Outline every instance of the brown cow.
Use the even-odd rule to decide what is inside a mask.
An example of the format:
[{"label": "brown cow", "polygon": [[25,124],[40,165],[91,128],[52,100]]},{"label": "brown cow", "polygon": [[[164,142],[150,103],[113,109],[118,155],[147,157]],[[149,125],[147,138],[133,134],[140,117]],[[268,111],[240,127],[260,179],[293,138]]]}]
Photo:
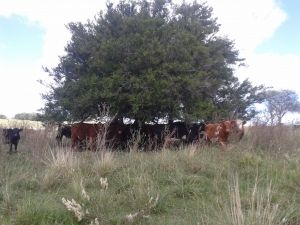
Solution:
[{"label": "brown cow", "polygon": [[209,145],[213,142],[220,142],[224,150],[225,146],[226,148],[226,143],[228,140],[230,133],[232,129],[235,125],[236,124],[235,121],[223,121],[216,124],[208,124],[205,126],[206,140],[207,145]]},{"label": "brown cow", "polygon": [[96,149],[96,145],[98,138],[97,140],[98,135],[103,135],[106,131],[105,144],[108,145],[114,148],[118,147],[121,143],[122,131],[123,133],[124,126],[122,125],[111,125],[107,126],[107,130],[105,130],[106,126],[106,125],[100,123],[96,124],[91,124],[81,123],[79,124],[73,125],[71,128],[71,147],[73,148],[78,145],[78,141],[82,142],[87,140],[91,141],[91,147],[94,151]]},{"label": "brown cow", "polygon": [[91,148],[94,150],[96,150],[96,146],[97,136],[99,132],[103,129],[103,124],[99,123],[95,124],[79,123],[80,124],[76,124],[71,127],[71,148],[78,147],[78,143],[79,141],[83,142],[82,141],[90,140],[91,142]]},{"label": "brown cow", "polygon": [[125,128],[125,126],[120,124],[111,124],[113,125],[109,125],[107,130],[106,133],[106,144],[107,144],[111,147],[115,148],[121,145],[121,140],[123,131]]}]

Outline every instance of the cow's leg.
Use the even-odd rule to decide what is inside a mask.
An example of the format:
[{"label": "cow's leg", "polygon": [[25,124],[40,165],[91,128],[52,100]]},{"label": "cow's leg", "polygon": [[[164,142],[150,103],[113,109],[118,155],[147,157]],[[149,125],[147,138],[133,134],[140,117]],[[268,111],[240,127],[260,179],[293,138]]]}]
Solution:
[{"label": "cow's leg", "polygon": [[226,145],[225,142],[222,141],[220,142],[222,146],[222,150],[225,150],[226,149]]},{"label": "cow's leg", "polygon": [[12,145],[14,144],[10,143],[10,148],[8,153],[11,154],[12,152]]},{"label": "cow's leg", "polygon": [[75,136],[71,136],[71,140],[70,143],[71,141],[70,146],[71,144],[71,149],[74,149],[74,146],[76,151],[78,143],[78,138]]},{"label": "cow's leg", "polygon": [[17,153],[17,147],[18,143],[15,143],[15,153]]}]

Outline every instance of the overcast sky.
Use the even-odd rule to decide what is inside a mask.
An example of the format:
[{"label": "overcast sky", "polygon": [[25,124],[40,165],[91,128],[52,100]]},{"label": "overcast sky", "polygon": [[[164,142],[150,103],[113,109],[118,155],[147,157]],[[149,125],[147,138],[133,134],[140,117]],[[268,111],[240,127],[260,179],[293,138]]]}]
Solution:
[{"label": "overcast sky", "polygon": [[[48,80],[48,75],[42,71],[42,66],[53,68],[58,65],[58,56],[64,55],[64,47],[71,37],[64,25],[70,22],[85,22],[89,19],[93,19],[98,12],[105,9],[105,1],[99,0],[48,1],[38,0],[0,0],[0,113],[10,118],[16,114],[24,112],[31,113],[42,107],[44,103],[39,95],[47,90],[36,81],[39,79]],[[300,93],[299,85],[300,71],[300,16],[299,12],[300,6],[300,0],[286,0],[282,1],[272,0],[207,0],[207,4],[214,8],[214,17],[218,17],[218,22],[221,26],[221,33],[226,35],[236,43],[236,47],[240,52],[240,56],[246,59],[247,67],[238,69],[235,74],[241,81],[247,78],[255,85],[264,84],[268,86],[272,86],[276,89],[291,89]],[[182,4],[180,0],[173,0],[174,3]],[[193,2],[188,0],[185,2]]]}]

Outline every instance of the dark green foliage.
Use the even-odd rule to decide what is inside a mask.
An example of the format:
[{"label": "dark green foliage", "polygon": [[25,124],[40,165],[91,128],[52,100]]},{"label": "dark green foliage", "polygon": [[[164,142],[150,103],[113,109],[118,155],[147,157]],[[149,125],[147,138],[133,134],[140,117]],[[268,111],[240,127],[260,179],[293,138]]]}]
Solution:
[{"label": "dark green foliage", "polygon": [[195,1],[191,4],[185,3],[178,5],[173,4],[170,0],[141,0],[137,1],[127,0],[117,4],[107,3],[107,10],[98,14],[93,22],[89,20],[86,24],[78,23],[69,23],[67,27],[73,36],[65,48],[66,55],[61,57],[59,65],[54,69],[43,68],[55,82],[49,86],[51,90],[42,97],[47,101],[43,112],[56,120],[83,120],[98,112],[98,104],[105,103],[109,105],[111,114],[117,113],[119,118],[125,117],[134,118],[140,121],[151,120],[156,117],[183,118],[187,120],[194,120],[199,118],[210,120],[214,111],[225,117],[230,113],[238,114],[242,117],[247,118],[252,117],[255,112],[251,106],[255,103],[262,101],[261,94],[263,86],[253,87],[248,80],[239,83],[238,79],[233,76],[235,66],[243,65],[243,59],[239,58],[239,53],[234,47],[234,42],[218,35],[219,27],[215,18],[212,18],[212,8],[204,4],[200,4]]}]

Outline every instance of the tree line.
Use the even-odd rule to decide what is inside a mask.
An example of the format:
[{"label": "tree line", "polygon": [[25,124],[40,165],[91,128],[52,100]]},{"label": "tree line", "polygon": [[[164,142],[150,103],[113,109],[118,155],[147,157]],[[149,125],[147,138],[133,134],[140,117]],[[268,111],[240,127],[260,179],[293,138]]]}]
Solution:
[{"label": "tree line", "polygon": [[[42,120],[42,115],[38,113],[18,113],[11,119],[25,120],[38,121],[42,121],[43,119]],[[0,114],[0,119],[8,119],[8,117],[3,114]]]},{"label": "tree line", "polygon": [[59,57],[59,64],[54,68],[44,67],[44,71],[54,80],[50,83],[40,82],[48,87],[48,91],[42,94],[42,98],[46,101],[45,107],[41,109],[44,120],[65,121],[83,121],[98,113],[98,106],[101,102],[109,105],[111,115],[117,115],[118,119],[131,118],[141,122],[152,121],[158,118],[173,118],[189,121],[196,121],[200,119],[207,121],[213,120],[213,116],[217,114],[219,118],[225,118],[229,116],[238,116],[243,119],[253,118],[258,112],[253,104],[265,102],[267,88],[263,85],[255,86],[247,79],[241,82],[234,76],[234,72],[237,67],[244,66],[245,59],[241,58],[233,40],[219,34],[220,25],[212,15],[213,9],[205,3],[189,3],[183,2],[179,5],[175,4],[170,0],[123,0],[118,3],[107,2],[105,11],[100,11],[93,20],[89,20],[85,23],[77,22],[72,22],[65,26],[71,32],[71,38],[65,47],[65,55]]}]

